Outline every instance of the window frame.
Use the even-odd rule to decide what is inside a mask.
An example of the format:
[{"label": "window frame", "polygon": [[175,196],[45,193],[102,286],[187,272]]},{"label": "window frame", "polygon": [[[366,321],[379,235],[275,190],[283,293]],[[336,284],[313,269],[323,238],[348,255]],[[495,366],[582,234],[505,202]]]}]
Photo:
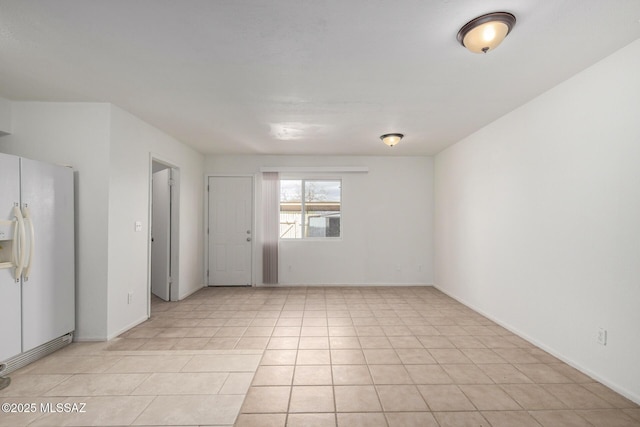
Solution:
[{"label": "window frame", "polygon": [[[279,237],[279,242],[294,242],[309,241],[320,242],[341,241],[343,238],[343,206],[344,184],[344,180],[342,176],[337,176],[333,175],[329,176],[312,174],[301,174],[292,175],[288,174],[279,176],[279,181],[302,181],[301,187],[301,236],[296,238]],[[335,181],[339,182],[340,190],[340,235],[336,237],[305,237],[306,226],[305,215],[306,209],[305,184],[310,181]],[[278,200],[279,212],[283,212],[280,209],[281,200],[279,196]],[[281,185],[279,192],[281,195]]]}]

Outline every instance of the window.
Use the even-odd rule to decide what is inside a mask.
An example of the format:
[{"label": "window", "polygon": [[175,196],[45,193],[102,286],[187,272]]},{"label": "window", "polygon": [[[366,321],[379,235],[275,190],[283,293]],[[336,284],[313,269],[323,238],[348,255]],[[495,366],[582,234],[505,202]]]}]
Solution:
[{"label": "window", "polygon": [[341,236],[341,180],[291,179],[280,180],[280,238],[285,239],[322,238],[337,238]]}]

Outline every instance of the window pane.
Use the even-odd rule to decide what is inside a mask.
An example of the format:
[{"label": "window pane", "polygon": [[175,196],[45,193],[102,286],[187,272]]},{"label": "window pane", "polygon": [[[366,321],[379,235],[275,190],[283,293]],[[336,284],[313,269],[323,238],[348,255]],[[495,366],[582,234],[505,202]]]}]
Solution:
[{"label": "window pane", "polygon": [[337,180],[329,181],[305,180],[305,202],[338,202],[339,205],[341,198],[341,181]]},{"label": "window pane", "polygon": [[307,180],[304,185],[305,195],[305,237],[340,237],[341,183],[339,180],[327,181]]},{"label": "window pane", "polygon": [[302,180],[280,180],[280,238],[302,238]]},{"label": "window pane", "polygon": [[302,180],[280,180],[280,202],[301,202],[302,186]]}]

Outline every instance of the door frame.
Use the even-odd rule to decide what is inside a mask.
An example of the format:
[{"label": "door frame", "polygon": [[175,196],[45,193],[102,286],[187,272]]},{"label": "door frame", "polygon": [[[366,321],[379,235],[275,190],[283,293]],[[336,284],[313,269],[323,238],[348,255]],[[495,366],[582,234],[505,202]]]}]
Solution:
[{"label": "door frame", "polygon": [[260,230],[257,227],[256,208],[257,204],[256,195],[256,178],[255,174],[205,174],[204,181],[204,222],[203,226],[204,236],[204,244],[203,275],[205,287],[209,287],[209,278],[208,274],[209,264],[209,209],[209,198],[210,194],[209,189],[209,178],[216,178],[247,177],[251,179],[251,199],[252,203],[251,216],[252,231],[251,250],[251,280],[250,282],[252,287],[256,287],[256,264],[257,260],[256,253],[257,242]]},{"label": "door frame", "polygon": [[170,289],[170,301],[178,301],[180,293],[179,268],[179,241],[180,199],[180,168],[170,161],[151,152],[149,158],[148,181],[148,222],[149,226],[147,230],[147,293],[147,316],[151,317],[151,241],[152,217],[153,197],[152,190],[153,164],[156,163],[163,165],[171,169],[171,177],[173,184],[171,188],[170,221],[171,221],[170,238],[170,269],[172,282]]}]

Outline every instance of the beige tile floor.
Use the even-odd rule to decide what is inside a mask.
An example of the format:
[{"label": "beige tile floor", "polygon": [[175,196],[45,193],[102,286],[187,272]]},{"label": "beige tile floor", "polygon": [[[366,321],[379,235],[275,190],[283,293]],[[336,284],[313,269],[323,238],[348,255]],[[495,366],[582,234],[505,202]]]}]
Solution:
[{"label": "beige tile floor", "polygon": [[[297,426],[403,426],[465,427],[539,426],[640,426],[640,407],[431,287],[298,287],[294,288],[207,288],[176,304],[153,300],[151,319],[108,343],[76,343],[11,375],[14,383],[0,393],[0,403],[37,403],[37,412],[21,414],[0,413],[0,426],[122,425]],[[40,403],[86,403],[84,413],[42,413]]]}]

